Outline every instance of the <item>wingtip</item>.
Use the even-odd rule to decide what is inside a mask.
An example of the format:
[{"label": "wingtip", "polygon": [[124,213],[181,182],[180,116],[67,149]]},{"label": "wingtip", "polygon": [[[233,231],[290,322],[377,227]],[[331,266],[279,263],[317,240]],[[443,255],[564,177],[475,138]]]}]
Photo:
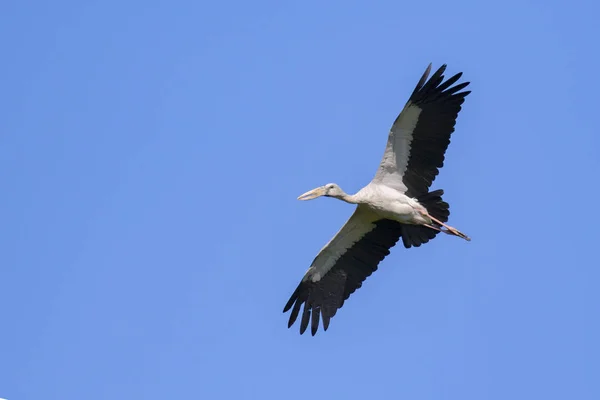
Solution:
[{"label": "wingtip", "polygon": [[324,316],[322,317],[323,323],[323,330],[326,332],[329,326],[330,320],[330,316],[326,314],[321,314]]},{"label": "wingtip", "polygon": [[432,63],[429,63],[429,64],[426,69],[422,76],[421,80],[423,81],[423,85],[429,76],[431,72],[432,68]]},{"label": "wingtip", "polygon": [[430,63],[423,74],[421,78],[418,82],[416,86],[411,95],[411,98],[420,90],[427,81],[428,78],[431,71],[432,65],[432,63]]},{"label": "wingtip", "polygon": [[298,286],[294,291],[286,304],[283,309],[283,313],[285,313],[288,311],[289,311],[296,301],[297,300],[300,286]]}]

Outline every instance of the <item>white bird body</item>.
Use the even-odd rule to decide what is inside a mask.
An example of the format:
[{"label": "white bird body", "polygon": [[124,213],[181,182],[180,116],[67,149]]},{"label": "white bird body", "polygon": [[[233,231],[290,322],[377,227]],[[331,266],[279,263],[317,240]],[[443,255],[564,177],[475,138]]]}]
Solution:
[{"label": "white bird body", "polygon": [[427,211],[417,200],[406,195],[393,188],[375,183],[371,183],[355,194],[359,204],[363,204],[383,218],[394,220],[398,222],[412,224],[431,223],[431,219],[427,218]]},{"label": "white bird body", "polygon": [[363,281],[377,269],[380,262],[389,254],[389,250],[401,239],[406,248],[417,247],[429,241],[442,232],[470,240],[466,235],[445,224],[450,214],[448,203],[442,200],[443,190],[428,191],[443,164],[444,157],[461,105],[470,91],[459,91],[467,86],[468,82],[452,86],[461,77],[460,73],[444,81],[445,65],[438,69],[428,81],[431,64],[421,78],[414,91],[390,130],[383,157],[373,180],[354,195],[347,195],[338,185],[331,183],[314,189],[299,196],[298,200],[308,200],[323,196],[332,197],[357,205],[353,214],[340,230],[318,253],[284,308],[284,313],[291,309],[288,328],[295,322],[304,303],[299,333],[304,333],[310,323],[312,336],[316,333],[322,317],[324,331],[328,328],[330,320],[353,292],[362,286]]}]

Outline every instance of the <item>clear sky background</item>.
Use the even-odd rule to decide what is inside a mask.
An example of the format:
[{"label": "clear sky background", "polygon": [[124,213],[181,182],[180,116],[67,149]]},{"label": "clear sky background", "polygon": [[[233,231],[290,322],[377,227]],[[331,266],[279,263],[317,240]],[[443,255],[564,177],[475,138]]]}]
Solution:
[{"label": "clear sky background", "polygon": [[[0,9],[0,397],[10,400],[185,399],[569,399],[600,399],[600,263],[598,259],[600,162],[598,2],[590,1],[411,2],[383,1],[226,2],[110,1],[2,1]],[[299,194],[333,180],[352,194],[371,180],[383,153],[388,129],[429,62],[448,65],[448,75],[461,71],[472,84],[442,170],[433,187],[445,189],[452,213],[450,223],[473,237],[472,243],[444,235],[415,250],[398,246],[333,319],[327,333],[299,336],[297,325],[288,330],[283,307],[315,255],[351,214],[353,206],[328,198],[306,203],[295,200]]]}]

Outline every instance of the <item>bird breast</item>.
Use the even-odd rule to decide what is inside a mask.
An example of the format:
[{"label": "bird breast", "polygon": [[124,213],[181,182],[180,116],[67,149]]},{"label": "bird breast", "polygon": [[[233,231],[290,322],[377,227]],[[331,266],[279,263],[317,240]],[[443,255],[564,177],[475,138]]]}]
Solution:
[{"label": "bird breast", "polygon": [[384,218],[395,220],[402,223],[429,223],[424,220],[423,212],[426,212],[425,208],[416,200],[391,188],[379,189],[376,196],[372,196],[368,204],[373,211]]}]

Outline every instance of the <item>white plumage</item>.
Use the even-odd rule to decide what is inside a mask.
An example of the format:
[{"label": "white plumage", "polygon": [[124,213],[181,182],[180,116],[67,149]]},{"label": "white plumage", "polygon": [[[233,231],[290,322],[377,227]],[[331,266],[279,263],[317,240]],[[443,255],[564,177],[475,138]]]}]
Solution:
[{"label": "white plumage", "polygon": [[300,333],[304,333],[310,322],[312,335],[316,334],[321,318],[324,330],[328,328],[331,319],[346,300],[378,266],[398,240],[402,239],[404,246],[408,248],[426,243],[441,232],[470,240],[466,235],[445,224],[449,215],[449,205],[441,199],[443,190],[428,191],[443,164],[444,154],[449,144],[457,116],[469,91],[461,91],[470,83],[466,82],[453,86],[462,75],[459,73],[444,81],[445,64],[441,67],[427,80],[431,69],[429,65],[390,131],[382,160],[373,180],[366,186],[354,195],[348,195],[337,185],[332,183],[314,189],[300,196],[299,200],[308,200],[323,196],[332,197],[357,205],[356,210],[340,230],[319,252],[284,308],[284,312],[291,310],[288,327],[292,326],[300,313],[300,308],[304,304],[300,326]]}]

